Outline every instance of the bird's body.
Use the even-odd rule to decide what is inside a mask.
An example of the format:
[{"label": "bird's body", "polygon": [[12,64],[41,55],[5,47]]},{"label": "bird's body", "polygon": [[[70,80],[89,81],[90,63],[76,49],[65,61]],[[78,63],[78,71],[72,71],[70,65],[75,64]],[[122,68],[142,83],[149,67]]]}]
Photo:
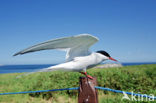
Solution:
[{"label": "bird's body", "polygon": [[99,56],[101,55],[97,53],[91,53],[91,54],[87,56],[77,57],[73,58],[73,60],[71,61],[56,65],[57,66],[52,66],[45,69],[42,71],[50,71],[59,70],[68,71],[72,71],[81,72],[82,70],[86,72],[86,68],[87,70],[90,66],[94,66],[102,62],[103,60],[103,58]]},{"label": "bird's body", "polygon": [[[104,61],[104,60],[108,60],[108,59],[116,61],[115,59],[111,58],[109,54],[107,52],[103,51],[99,51],[91,53],[89,50],[90,46],[91,46],[97,42],[98,40],[98,38],[93,36],[89,34],[80,34],[80,35],[69,37],[61,38],[47,41],[33,46],[23,50],[13,55],[15,56],[21,54],[43,50],[56,49],[62,49],[67,51],[66,58],[66,62],[64,63],[53,66],[46,68],[43,69],[38,71],[39,72],[45,72],[58,70],[71,71],[76,71],[86,75],[86,76],[91,78],[91,76],[88,76],[86,72],[86,69],[90,67],[98,64]],[[82,71],[84,71],[84,72],[80,72]]]}]

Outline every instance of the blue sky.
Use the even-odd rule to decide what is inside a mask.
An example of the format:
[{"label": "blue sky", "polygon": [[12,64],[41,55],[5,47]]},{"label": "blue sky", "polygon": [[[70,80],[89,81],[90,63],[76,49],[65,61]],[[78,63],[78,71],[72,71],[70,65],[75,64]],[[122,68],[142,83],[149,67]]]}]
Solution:
[{"label": "blue sky", "polygon": [[23,49],[35,44],[51,39],[68,36],[75,35],[83,33],[88,33],[98,37],[101,40],[90,49],[93,51],[101,50],[105,50],[113,57],[117,59],[122,62],[155,62],[156,60],[156,1],[154,0],[61,0],[1,0],[0,3],[0,59],[0,64],[46,64],[59,63],[64,61],[65,53],[61,51],[53,50],[37,52],[23,55],[22,56],[12,57],[13,54]]}]

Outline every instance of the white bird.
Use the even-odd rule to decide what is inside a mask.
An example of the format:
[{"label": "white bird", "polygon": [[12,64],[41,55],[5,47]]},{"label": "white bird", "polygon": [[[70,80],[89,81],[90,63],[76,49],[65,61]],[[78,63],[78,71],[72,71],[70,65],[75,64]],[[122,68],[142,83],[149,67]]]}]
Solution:
[{"label": "white bird", "polygon": [[[47,41],[33,46],[16,53],[12,56],[21,55],[27,53],[43,50],[56,49],[62,49],[67,51],[66,58],[66,62],[64,63],[53,66],[51,66],[47,68],[45,68],[38,72],[45,72],[57,70],[72,71],[76,71],[81,73],[85,75],[89,78],[93,78],[89,75],[87,75],[86,69],[87,69],[91,67],[101,63],[105,60],[109,60],[118,61],[114,59],[107,53],[108,52],[102,50],[95,52],[91,53],[89,50],[90,47],[98,41],[98,38],[89,34],[82,34],[78,35],[69,37],[60,38],[52,40]],[[82,72],[83,71],[85,72]]]}]

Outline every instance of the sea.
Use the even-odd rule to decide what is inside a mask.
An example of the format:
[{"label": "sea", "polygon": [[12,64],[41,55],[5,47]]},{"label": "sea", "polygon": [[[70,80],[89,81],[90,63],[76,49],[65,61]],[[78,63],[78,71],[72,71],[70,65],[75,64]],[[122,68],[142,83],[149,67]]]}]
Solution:
[{"label": "sea", "polygon": [[[31,72],[36,71],[40,69],[49,67],[50,66],[57,65],[55,64],[32,64],[30,65],[0,65],[0,74],[9,73],[18,73],[27,72]],[[156,64],[156,62],[140,62],[138,63],[120,63],[124,66],[136,65],[149,64]]]}]

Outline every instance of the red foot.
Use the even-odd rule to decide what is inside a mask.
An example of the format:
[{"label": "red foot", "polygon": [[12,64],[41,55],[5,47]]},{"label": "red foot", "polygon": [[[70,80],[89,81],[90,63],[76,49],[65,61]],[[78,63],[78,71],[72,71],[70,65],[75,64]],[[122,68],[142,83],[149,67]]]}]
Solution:
[{"label": "red foot", "polygon": [[80,72],[80,73],[85,75],[87,77],[91,79],[93,79],[93,77],[89,75],[87,75],[87,72]]},{"label": "red foot", "polygon": [[88,78],[93,79],[93,77],[89,75],[87,75]]}]

